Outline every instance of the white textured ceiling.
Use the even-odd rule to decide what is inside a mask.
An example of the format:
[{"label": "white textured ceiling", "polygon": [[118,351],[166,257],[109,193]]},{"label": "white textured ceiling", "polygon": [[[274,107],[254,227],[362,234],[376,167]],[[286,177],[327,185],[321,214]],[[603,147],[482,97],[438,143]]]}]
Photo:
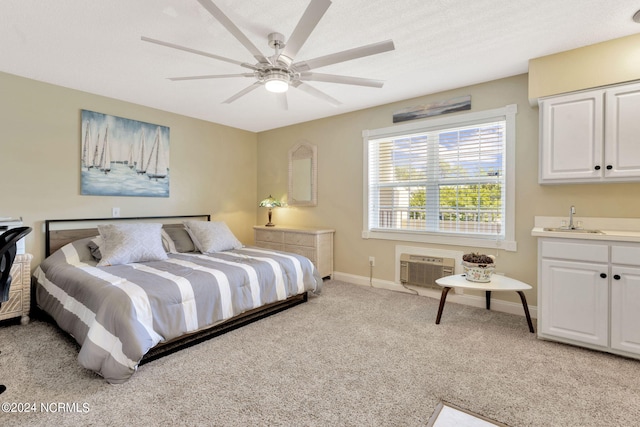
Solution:
[{"label": "white textured ceiling", "polygon": [[[145,36],[255,64],[250,53],[195,0],[0,0],[0,71],[243,129],[257,132],[527,72],[529,59],[640,32],[640,25],[630,19],[640,6],[635,0],[335,0],[298,54],[296,61],[308,59],[388,39],[395,41],[395,51],[321,68],[314,71],[385,80],[383,89],[314,82],[310,84],[344,103],[338,108],[293,88],[288,91],[289,111],[281,110],[274,95],[260,87],[231,104],[221,104],[224,100],[252,83],[252,79],[242,78],[172,82],[167,77],[209,74],[243,73],[249,71],[232,64],[144,42],[139,37]],[[266,43],[268,33],[279,32],[288,38],[308,4],[308,0],[213,0],[266,56],[273,53]]]}]

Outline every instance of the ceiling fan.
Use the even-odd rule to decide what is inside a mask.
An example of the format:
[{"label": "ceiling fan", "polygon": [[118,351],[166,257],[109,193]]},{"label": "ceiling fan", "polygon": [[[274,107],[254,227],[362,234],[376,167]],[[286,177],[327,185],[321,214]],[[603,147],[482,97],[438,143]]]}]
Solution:
[{"label": "ceiling fan", "polygon": [[297,54],[331,4],[331,0],[312,0],[286,43],[283,34],[273,32],[268,35],[268,44],[276,52],[271,56],[264,56],[261,52],[235,24],[210,0],[197,0],[207,11],[231,33],[253,56],[257,60],[256,64],[247,63],[155,39],[142,36],[141,40],[235,64],[251,70],[251,72],[234,74],[206,75],[169,78],[174,81],[242,77],[255,79],[254,83],[222,102],[231,103],[262,85],[269,91],[278,94],[283,107],[287,109],[286,92],[290,85],[337,107],[341,102],[308,84],[307,81],[317,81],[380,88],[384,85],[380,80],[312,72],[311,70],[338,63],[394,50],[394,45],[392,40],[375,43],[303,61],[294,62]]}]

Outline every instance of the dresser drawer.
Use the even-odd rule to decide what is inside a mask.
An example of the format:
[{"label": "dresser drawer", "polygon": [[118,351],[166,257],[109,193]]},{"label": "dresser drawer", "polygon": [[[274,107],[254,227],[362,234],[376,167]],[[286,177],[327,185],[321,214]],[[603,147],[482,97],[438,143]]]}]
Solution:
[{"label": "dresser drawer", "polygon": [[257,241],[255,242],[256,246],[267,249],[283,251],[285,250],[285,245],[281,243],[268,242],[262,241]]},{"label": "dresser drawer", "polygon": [[3,320],[17,317],[21,318],[21,323],[26,325],[29,321],[29,314],[31,299],[30,281],[31,277],[30,263],[33,258],[31,254],[17,254],[11,269],[12,282],[11,283],[8,301],[3,303],[0,309],[0,320]]},{"label": "dresser drawer", "polygon": [[23,264],[19,262],[14,262],[14,263],[11,267],[12,286],[17,283],[18,284],[22,284],[23,280]]},{"label": "dresser drawer", "polygon": [[257,230],[255,230],[255,237],[255,241],[283,243],[283,232],[281,231]]},{"label": "dresser drawer", "polygon": [[285,245],[285,251],[288,252],[304,256],[308,258],[316,265],[317,259],[317,250],[313,247],[308,247],[292,245]]},{"label": "dresser drawer", "polygon": [[309,259],[314,265],[322,278],[329,277],[333,274],[333,237],[335,230],[305,227],[288,227],[279,225],[274,227],[258,226],[254,226],[254,234],[255,246],[270,249],[279,250],[303,256]]},{"label": "dresser drawer", "polygon": [[284,237],[285,244],[291,245],[314,247],[316,242],[316,236],[311,234],[290,232],[285,234]]},{"label": "dresser drawer", "polygon": [[22,294],[22,290],[9,291],[9,301],[3,302],[0,308],[0,319],[4,319],[9,318],[18,317],[21,315],[23,308]]}]

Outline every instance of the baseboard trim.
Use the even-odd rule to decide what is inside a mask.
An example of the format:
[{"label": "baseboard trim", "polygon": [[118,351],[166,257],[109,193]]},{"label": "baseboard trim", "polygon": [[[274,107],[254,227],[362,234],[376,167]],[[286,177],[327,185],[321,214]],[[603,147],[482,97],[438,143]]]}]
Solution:
[{"label": "baseboard trim", "polygon": [[[332,278],[362,286],[368,286],[400,292],[416,294],[440,300],[441,293],[438,289],[434,289],[411,286],[407,288],[396,282],[383,280],[339,272],[334,272]],[[447,298],[447,302],[453,302],[481,308],[485,307],[486,302],[484,297],[471,295],[465,295],[461,289],[455,289],[454,293],[450,292]],[[495,298],[495,292],[491,299],[491,310],[524,316],[524,311],[521,303],[515,303]],[[537,319],[537,306],[528,305],[531,317]]]}]

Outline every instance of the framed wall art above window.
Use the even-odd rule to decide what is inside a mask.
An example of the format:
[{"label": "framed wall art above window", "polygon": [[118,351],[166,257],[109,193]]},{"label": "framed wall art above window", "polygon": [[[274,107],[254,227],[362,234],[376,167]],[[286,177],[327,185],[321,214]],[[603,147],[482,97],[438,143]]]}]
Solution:
[{"label": "framed wall art above window", "polygon": [[516,104],[499,109],[463,114],[363,132],[365,176],[363,238],[373,238],[516,250],[514,216],[515,210],[514,194],[515,188],[515,126]]}]

